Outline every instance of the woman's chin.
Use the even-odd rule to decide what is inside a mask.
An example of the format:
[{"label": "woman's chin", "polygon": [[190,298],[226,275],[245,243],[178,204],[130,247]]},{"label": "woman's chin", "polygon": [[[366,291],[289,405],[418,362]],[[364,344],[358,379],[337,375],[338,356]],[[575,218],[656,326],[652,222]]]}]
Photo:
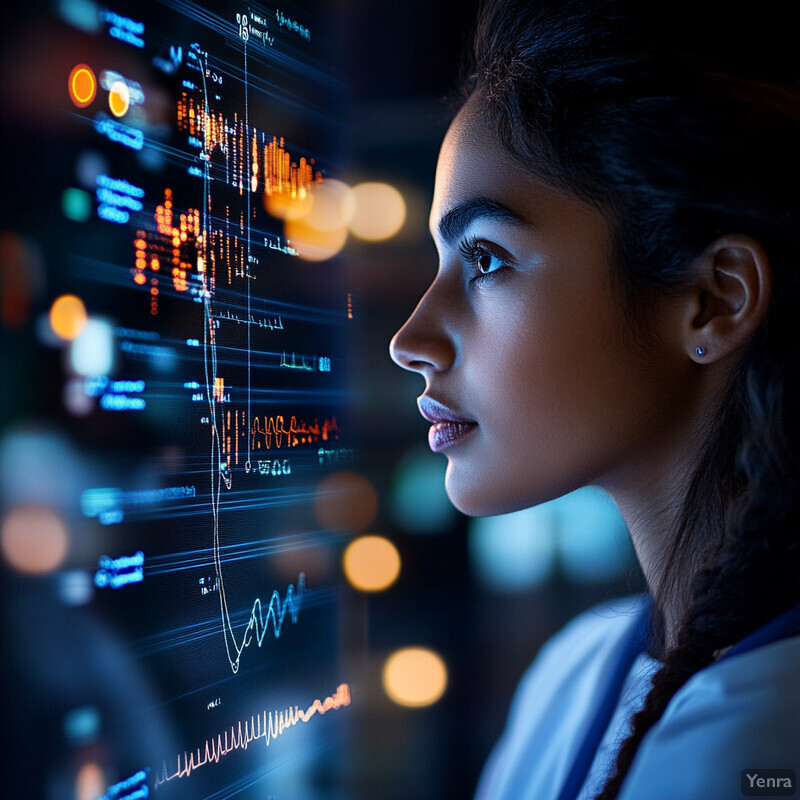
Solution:
[{"label": "woman's chin", "polygon": [[445,489],[450,501],[457,510],[465,515],[472,517],[481,517],[494,516],[512,512],[527,507],[531,504],[521,501],[517,502],[499,490],[503,488],[495,481],[484,476],[480,478],[464,476],[462,470],[453,467],[452,463],[448,465],[445,480]]},{"label": "woman's chin", "polygon": [[463,514],[472,517],[496,516],[515,512],[556,499],[589,483],[580,476],[571,476],[563,480],[557,480],[552,477],[536,481],[532,478],[527,481],[514,480],[512,473],[498,474],[491,471],[470,469],[464,462],[455,463],[451,460],[448,465],[445,477],[445,490],[452,505]]}]

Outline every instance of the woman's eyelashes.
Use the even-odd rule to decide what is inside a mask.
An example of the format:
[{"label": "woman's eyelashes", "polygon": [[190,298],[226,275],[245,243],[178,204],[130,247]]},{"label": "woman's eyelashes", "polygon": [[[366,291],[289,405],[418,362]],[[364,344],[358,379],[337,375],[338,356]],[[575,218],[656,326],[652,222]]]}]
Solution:
[{"label": "woman's eyelashes", "polygon": [[511,259],[497,247],[475,237],[462,240],[459,246],[459,252],[466,263],[472,266],[473,275],[470,279],[470,283],[485,283],[496,280],[511,267]]}]

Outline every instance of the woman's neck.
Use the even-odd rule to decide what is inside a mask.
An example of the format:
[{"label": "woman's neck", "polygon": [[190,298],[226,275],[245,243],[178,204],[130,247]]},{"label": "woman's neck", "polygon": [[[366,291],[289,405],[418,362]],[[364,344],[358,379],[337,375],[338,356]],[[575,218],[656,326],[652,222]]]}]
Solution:
[{"label": "woman's neck", "polygon": [[719,534],[723,520],[709,517],[709,513],[699,514],[693,519],[687,518],[687,501],[712,421],[711,416],[719,395],[713,393],[694,405],[695,413],[689,413],[636,461],[601,483],[614,499],[628,527],[635,552],[649,589],[662,616],[664,625],[664,648],[669,649],[675,645],[678,629],[691,601],[692,585],[697,574],[719,543]]}]

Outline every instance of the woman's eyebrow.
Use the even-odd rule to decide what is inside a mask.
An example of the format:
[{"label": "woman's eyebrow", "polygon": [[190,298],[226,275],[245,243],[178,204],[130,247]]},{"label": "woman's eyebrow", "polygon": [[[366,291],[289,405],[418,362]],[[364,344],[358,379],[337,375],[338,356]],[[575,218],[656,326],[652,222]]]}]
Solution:
[{"label": "woman's eyebrow", "polygon": [[519,225],[526,225],[526,220],[513,210],[487,197],[478,196],[459,203],[447,211],[440,219],[437,227],[440,238],[448,245],[452,245],[475,220],[483,218],[497,219]]}]

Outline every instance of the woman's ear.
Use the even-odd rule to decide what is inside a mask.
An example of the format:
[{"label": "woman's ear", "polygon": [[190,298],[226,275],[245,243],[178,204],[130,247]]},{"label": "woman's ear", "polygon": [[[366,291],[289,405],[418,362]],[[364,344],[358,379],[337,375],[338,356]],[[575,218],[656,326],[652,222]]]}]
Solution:
[{"label": "woman's ear", "polygon": [[684,345],[690,357],[698,363],[712,363],[738,350],[751,340],[764,321],[770,301],[772,289],[772,270],[766,251],[758,240],[746,235],[730,234],[715,240],[693,264],[694,277],[685,308]]}]

